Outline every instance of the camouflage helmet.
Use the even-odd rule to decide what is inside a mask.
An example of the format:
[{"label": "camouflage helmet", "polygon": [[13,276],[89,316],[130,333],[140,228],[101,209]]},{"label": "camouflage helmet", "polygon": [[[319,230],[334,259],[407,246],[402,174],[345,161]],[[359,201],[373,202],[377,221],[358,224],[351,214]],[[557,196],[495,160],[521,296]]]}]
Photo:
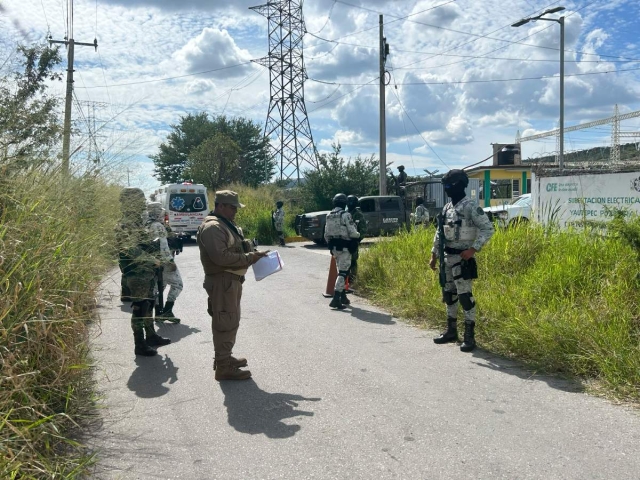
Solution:
[{"label": "camouflage helmet", "polygon": [[122,211],[127,213],[136,212],[142,213],[145,209],[146,201],[144,193],[140,188],[134,187],[125,187],[121,192],[119,197],[121,209]]},{"label": "camouflage helmet", "polygon": [[357,196],[353,195],[349,195],[347,198],[347,206],[352,209],[352,208],[356,208],[358,206],[359,200]]},{"label": "camouflage helmet", "polygon": [[161,220],[164,210],[160,202],[151,202],[147,204],[147,210],[149,219],[154,220]]},{"label": "camouflage helmet", "polygon": [[334,207],[339,207],[344,208],[347,204],[347,197],[344,193],[339,193],[335,195],[333,199],[333,203]]},{"label": "camouflage helmet", "polygon": [[452,169],[443,176],[441,180],[442,184],[446,186],[447,185],[454,185],[460,183],[466,188],[469,183],[469,179],[467,175],[463,170],[457,169]]},{"label": "camouflage helmet", "polygon": [[126,187],[121,191],[119,199],[121,203],[126,203],[142,199],[146,199],[144,193],[140,188],[134,187]]}]

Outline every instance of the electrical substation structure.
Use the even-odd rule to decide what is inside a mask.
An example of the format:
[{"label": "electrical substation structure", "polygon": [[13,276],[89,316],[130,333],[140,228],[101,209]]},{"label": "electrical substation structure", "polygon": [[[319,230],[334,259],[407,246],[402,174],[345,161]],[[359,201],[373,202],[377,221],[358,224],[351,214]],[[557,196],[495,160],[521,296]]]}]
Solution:
[{"label": "electrical substation structure", "polygon": [[265,4],[249,8],[266,17],[268,21],[269,43],[269,51],[267,56],[253,61],[268,68],[270,77],[270,100],[264,133],[270,140],[270,154],[277,160],[279,180],[300,179],[300,172],[306,167],[318,168],[317,153],[313,140],[304,99],[304,83],[307,78],[303,53],[303,38],[306,30],[302,10],[303,0],[273,0]]}]

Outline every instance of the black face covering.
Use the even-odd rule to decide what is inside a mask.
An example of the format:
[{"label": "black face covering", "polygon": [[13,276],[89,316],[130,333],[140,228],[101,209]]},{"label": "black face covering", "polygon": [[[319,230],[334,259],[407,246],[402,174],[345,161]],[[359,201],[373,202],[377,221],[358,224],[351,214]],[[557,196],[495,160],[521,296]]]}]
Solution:
[{"label": "black face covering", "polygon": [[453,203],[455,204],[463,198],[465,197],[465,187],[464,183],[459,181],[455,183],[445,183],[444,186],[446,195],[450,197]]}]

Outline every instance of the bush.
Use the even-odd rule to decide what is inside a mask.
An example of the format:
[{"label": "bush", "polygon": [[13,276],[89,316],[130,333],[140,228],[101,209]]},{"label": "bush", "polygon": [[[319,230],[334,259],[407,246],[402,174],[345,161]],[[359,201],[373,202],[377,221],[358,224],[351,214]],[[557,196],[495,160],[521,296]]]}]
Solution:
[{"label": "bush", "polygon": [[69,437],[91,405],[91,377],[88,367],[88,328],[95,306],[95,293],[105,268],[113,263],[112,237],[119,210],[117,202],[119,188],[109,187],[96,179],[63,179],[56,175],[47,176],[33,173],[0,180],[0,296],[3,300],[0,309],[0,423],[0,478],[71,478],[83,472],[92,458],[82,447]]},{"label": "bush", "polygon": [[[487,246],[478,254],[479,280],[474,283],[474,294],[478,303],[478,341],[488,350],[519,359],[543,371],[569,374],[585,380],[595,380],[612,395],[640,400],[640,307],[637,293],[640,286],[640,267],[635,249],[640,223],[635,219],[617,226],[619,234],[604,236],[585,231],[550,231],[535,225],[497,231]],[[428,265],[434,232],[432,228],[411,234],[405,234],[375,245],[361,256],[358,282],[361,288],[379,302],[390,306],[394,312],[433,327],[442,328],[446,322],[437,272],[430,271]]]}]

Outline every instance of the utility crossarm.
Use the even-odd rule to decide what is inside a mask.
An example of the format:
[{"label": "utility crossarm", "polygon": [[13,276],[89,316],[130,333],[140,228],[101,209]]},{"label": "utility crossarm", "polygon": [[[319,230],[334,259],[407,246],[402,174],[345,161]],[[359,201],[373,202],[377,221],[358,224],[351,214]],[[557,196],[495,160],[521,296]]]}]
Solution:
[{"label": "utility crossarm", "polygon": [[[568,127],[564,129],[565,133],[569,132],[593,127],[611,123],[637,117],[640,117],[640,111],[635,111],[629,113],[607,118]],[[525,137],[520,137],[519,141],[522,142],[534,140],[545,137],[557,135],[559,133],[559,129],[556,129]]]}]

